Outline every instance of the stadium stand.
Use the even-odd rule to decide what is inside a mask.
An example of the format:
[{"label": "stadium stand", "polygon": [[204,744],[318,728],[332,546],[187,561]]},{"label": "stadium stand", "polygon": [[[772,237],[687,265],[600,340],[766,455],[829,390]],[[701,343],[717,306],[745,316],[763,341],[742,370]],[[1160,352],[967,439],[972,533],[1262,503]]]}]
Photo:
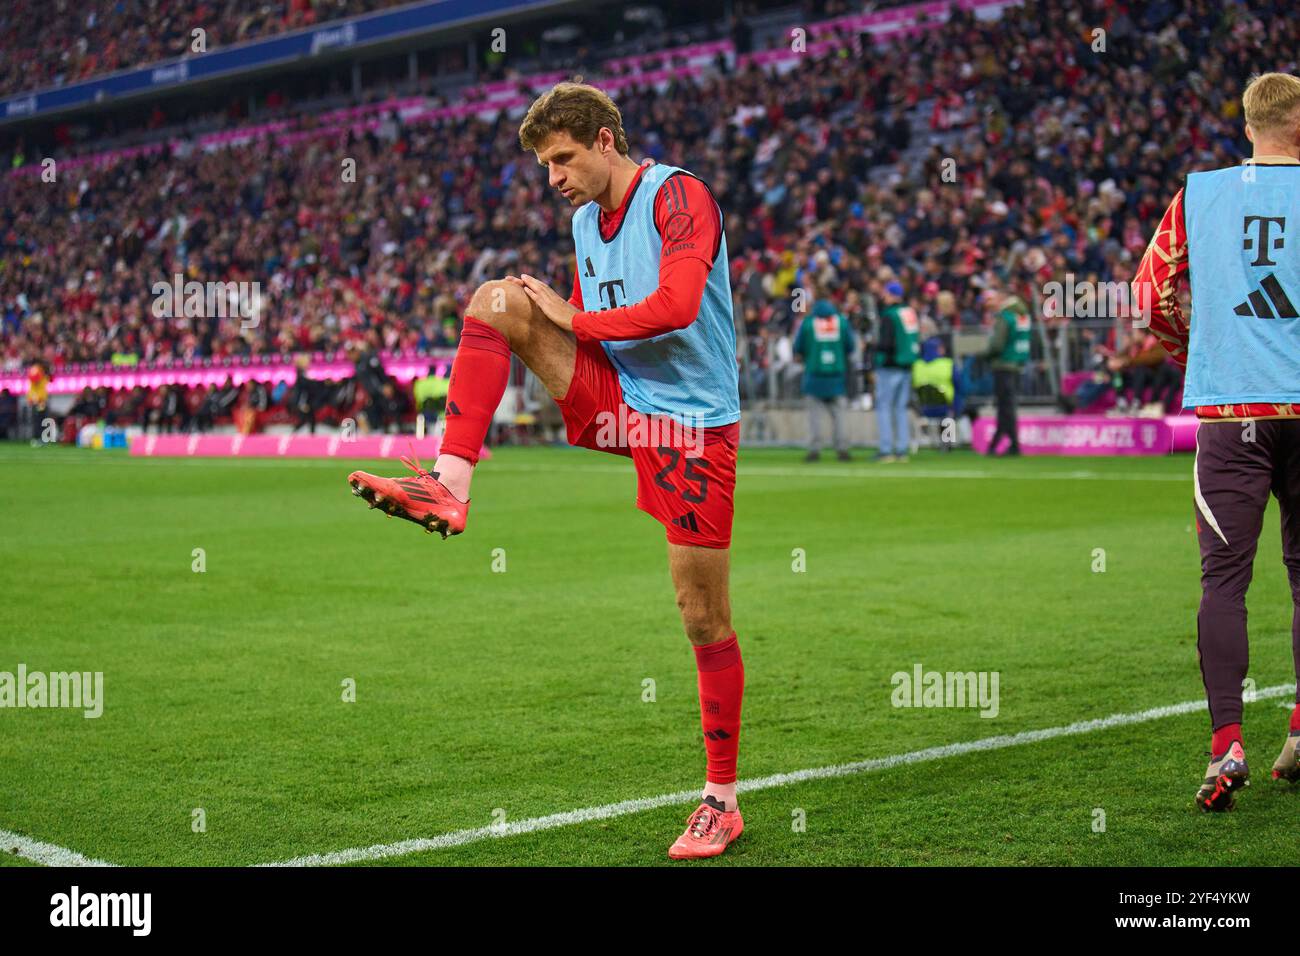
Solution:
[{"label": "stadium stand", "polygon": [[[736,37],[606,60],[586,76],[614,94],[644,156],[689,167],[709,182],[727,216],[744,398],[783,398],[791,388],[792,289],[811,277],[835,289],[841,309],[859,328],[869,328],[878,284],[895,276],[904,283],[927,336],[980,327],[982,288],[996,284],[1038,302],[1044,284],[1071,274],[1097,282],[1129,278],[1159,214],[1186,170],[1235,162],[1243,144],[1236,104],[1266,23],[1274,49],[1296,49],[1300,22],[1269,0],[1227,6],[1192,0],[1135,5],[1038,0],[1025,4],[975,3],[843,13],[812,23],[788,13],[761,48],[739,53]],[[540,168],[518,149],[515,118],[532,97],[565,74],[552,71],[316,111],[304,109],[199,135],[74,156],[16,144],[0,193],[0,386],[21,392],[27,366],[40,361],[60,380],[104,362],[144,370],[182,363],[285,363],[294,352],[355,363],[363,356],[441,355],[454,346],[462,309],[481,280],[527,270],[567,293],[573,281],[567,210],[551,198]],[[1026,386],[1049,400],[1132,344],[1114,337],[1115,324],[1040,313],[1040,337]],[[263,309],[256,329],[233,317],[157,318],[155,285],[176,277],[260,284]],[[79,405],[143,424],[166,398],[156,390],[123,398],[83,395]],[[293,25],[283,18],[242,21],[231,3],[223,20],[232,36]],[[192,392],[185,396],[186,422],[219,425],[225,418]],[[1172,401],[1169,381],[1141,372],[1142,391]],[[44,155],[58,156],[58,182],[41,181]],[[806,24],[806,49],[792,49],[790,27]],[[1185,75],[1175,102],[1154,92]],[[251,380],[234,403],[262,402]],[[1106,51],[1094,50],[1096,27],[1106,30]],[[355,161],[355,182],[339,173],[346,160]],[[123,57],[154,56],[134,46]]]},{"label": "stadium stand", "polygon": [[144,65],[191,52],[194,26],[203,26],[207,50],[393,6],[405,0],[210,0],[190,6],[161,0],[81,0],[9,0],[0,14],[0,96],[48,86],[58,86],[129,67]]}]

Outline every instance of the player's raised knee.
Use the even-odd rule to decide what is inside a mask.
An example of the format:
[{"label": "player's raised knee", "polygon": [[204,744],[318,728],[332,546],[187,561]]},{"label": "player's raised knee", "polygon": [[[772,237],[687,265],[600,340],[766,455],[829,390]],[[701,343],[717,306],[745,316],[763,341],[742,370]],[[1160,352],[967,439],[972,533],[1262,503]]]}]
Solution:
[{"label": "player's raised knee", "polygon": [[467,314],[504,332],[510,326],[531,318],[533,309],[531,300],[520,286],[503,279],[487,281],[478,287],[471,299]]}]

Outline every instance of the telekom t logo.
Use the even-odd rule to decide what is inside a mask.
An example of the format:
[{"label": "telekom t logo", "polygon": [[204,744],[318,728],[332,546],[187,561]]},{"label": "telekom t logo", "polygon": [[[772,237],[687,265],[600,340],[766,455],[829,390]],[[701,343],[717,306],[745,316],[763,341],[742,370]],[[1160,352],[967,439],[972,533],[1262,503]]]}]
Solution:
[{"label": "telekom t logo", "polygon": [[[1272,250],[1278,250],[1284,247],[1284,236],[1279,235],[1270,242],[1270,226],[1276,224],[1280,232],[1285,230],[1285,217],[1245,216],[1243,230],[1246,234],[1243,244],[1243,250],[1257,249],[1257,257],[1250,265],[1255,266],[1275,266],[1276,262],[1268,258],[1268,253]],[[1252,223],[1258,223],[1258,244],[1250,235]]]},{"label": "telekom t logo", "polygon": [[606,308],[615,308],[619,306],[618,297],[614,289],[626,296],[624,287],[624,283],[622,279],[615,279],[609,281],[598,283],[598,294],[602,300],[608,298],[609,304]]}]

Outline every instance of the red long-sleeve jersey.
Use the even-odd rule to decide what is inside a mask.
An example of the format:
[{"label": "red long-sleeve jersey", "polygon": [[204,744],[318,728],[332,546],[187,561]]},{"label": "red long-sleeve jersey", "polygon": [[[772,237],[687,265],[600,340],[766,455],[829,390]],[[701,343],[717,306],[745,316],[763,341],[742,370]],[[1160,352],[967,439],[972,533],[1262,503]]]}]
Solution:
[{"label": "red long-sleeve jersey", "polygon": [[[1188,239],[1184,216],[1184,191],[1180,189],[1166,211],[1138,267],[1133,283],[1134,298],[1139,306],[1149,303],[1150,330],[1178,364],[1185,369],[1190,331],[1190,319],[1184,316],[1178,298],[1179,283],[1187,274],[1189,262]],[[1195,410],[1197,417],[1211,419],[1284,418],[1300,417],[1300,408],[1293,404],[1253,403],[1216,406],[1198,406]]]},{"label": "red long-sleeve jersey", "polygon": [[[721,218],[715,201],[705,185],[692,176],[672,176],[655,197],[654,220],[663,240],[660,254],[659,285],[656,291],[638,303],[605,310],[579,312],[573,319],[573,329],[579,340],[608,341],[643,339],[685,328],[697,318],[707,280],[721,243]],[[609,238],[615,234],[625,215],[628,203],[646,167],[641,166],[616,211],[611,214],[600,212],[599,225],[602,236]],[[578,309],[584,309],[576,267],[571,302]],[[671,239],[663,233],[669,217],[675,217]],[[684,233],[681,227],[683,222],[690,222]]]}]

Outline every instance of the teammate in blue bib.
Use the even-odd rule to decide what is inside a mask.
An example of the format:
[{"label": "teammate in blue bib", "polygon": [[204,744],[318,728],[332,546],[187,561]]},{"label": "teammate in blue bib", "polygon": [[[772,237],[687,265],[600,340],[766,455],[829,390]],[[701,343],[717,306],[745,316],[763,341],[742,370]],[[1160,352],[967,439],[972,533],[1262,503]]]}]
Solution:
[{"label": "teammate in blue bib", "polygon": [[[1202,597],[1197,617],[1198,655],[1212,723],[1211,759],[1194,798],[1198,806],[1210,812],[1230,810],[1250,777],[1242,735],[1242,685],[1248,665],[1246,595],[1252,576],[1257,545],[1270,494],[1277,498],[1281,518],[1282,548],[1294,606],[1291,633],[1295,672],[1300,670],[1300,77],[1268,72],[1252,80],[1242,96],[1247,136],[1255,146],[1252,159],[1244,165],[1188,174],[1185,188],[1176,194],[1139,265],[1134,287],[1139,305],[1149,313],[1149,329],[1186,371],[1183,406],[1197,410],[1198,426],[1193,492],[1201,565]],[[1275,779],[1300,783],[1300,706],[1291,713],[1288,735],[1271,772]],[[1184,318],[1176,293],[1179,279],[1190,278],[1193,313]]]}]

